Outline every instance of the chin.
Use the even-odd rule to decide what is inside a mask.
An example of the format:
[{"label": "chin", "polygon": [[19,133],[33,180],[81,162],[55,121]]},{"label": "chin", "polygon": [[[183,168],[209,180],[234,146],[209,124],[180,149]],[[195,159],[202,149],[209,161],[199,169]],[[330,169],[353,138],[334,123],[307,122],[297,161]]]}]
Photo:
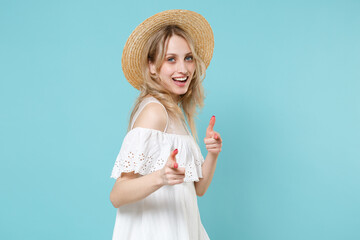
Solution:
[{"label": "chin", "polygon": [[188,90],[189,89],[183,89],[185,90],[175,91],[174,90],[174,94],[179,96],[182,95],[186,94]]}]

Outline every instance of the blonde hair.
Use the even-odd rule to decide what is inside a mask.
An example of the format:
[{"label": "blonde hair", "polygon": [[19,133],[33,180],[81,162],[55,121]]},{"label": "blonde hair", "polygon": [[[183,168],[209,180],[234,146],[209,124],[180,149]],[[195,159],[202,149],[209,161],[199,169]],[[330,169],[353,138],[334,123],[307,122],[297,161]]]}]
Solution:
[{"label": "blonde hair", "polygon": [[[148,94],[154,97],[163,104],[170,116],[184,120],[184,114],[194,138],[197,142],[198,138],[196,128],[195,119],[197,112],[197,108],[202,109],[204,102],[204,90],[202,84],[203,79],[204,81],[206,68],[204,63],[200,57],[196,53],[193,40],[183,29],[176,25],[168,25],[158,31],[153,35],[149,39],[143,50],[141,62],[143,77],[143,82],[139,89],[140,93],[134,105],[129,121],[128,131],[131,131],[131,122],[142,101]],[[159,72],[165,57],[168,40],[174,35],[180,36],[185,39],[188,43],[192,53],[195,64],[195,70],[187,92],[180,96],[179,103],[176,103],[171,96],[171,93],[160,84],[157,74],[150,73],[149,66],[149,62],[155,65],[156,72]]]}]

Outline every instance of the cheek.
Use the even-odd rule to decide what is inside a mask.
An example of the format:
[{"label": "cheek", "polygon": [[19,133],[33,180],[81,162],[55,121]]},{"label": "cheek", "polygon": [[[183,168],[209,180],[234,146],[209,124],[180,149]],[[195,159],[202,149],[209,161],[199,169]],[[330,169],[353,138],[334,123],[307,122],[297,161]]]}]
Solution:
[{"label": "cheek", "polygon": [[191,68],[191,71],[194,71],[196,67],[196,65],[195,61],[191,61],[193,62],[189,62],[188,67],[189,71]]},{"label": "cheek", "polygon": [[192,74],[194,74],[196,67],[195,63],[191,64],[191,66],[189,67],[189,71],[190,70]]},{"label": "cheek", "polygon": [[169,64],[164,63],[160,70],[160,74],[164,76],[167,76],[173,74],[174,70],[173,72],[173,67]]}]

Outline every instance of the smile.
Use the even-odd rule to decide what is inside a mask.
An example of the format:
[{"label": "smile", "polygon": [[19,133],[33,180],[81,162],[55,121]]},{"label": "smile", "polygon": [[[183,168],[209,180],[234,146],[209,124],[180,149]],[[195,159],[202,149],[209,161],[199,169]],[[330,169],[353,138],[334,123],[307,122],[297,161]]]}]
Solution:
[{"label": "smile", "polygon": [[187,81],[188,77],[180,77],[182,78],[179,77],[177,78],[172,78],[174,81],[185,82]]},{"label": "smile", "polygon": [[180,87],[184,87],[185,86],[188,79],[188,75],[187,77],[182,77],[172,78],[172,79],[174,82],[174,84]]}]

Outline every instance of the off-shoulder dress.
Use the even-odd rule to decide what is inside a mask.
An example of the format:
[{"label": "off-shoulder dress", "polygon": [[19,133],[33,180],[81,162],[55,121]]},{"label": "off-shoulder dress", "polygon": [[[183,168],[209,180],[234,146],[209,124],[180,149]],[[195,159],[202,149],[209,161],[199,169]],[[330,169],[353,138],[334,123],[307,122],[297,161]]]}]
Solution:
[{"label": "off-shoulder dress", "polygon": [[167,125],[164,131],[138,127],[133,128],[133,125],[143,108],[149,103],[154,102],[160,104],[165,108],[156,98],[151,96],[145,98],[141,103],[133,118],[131,125],[131,129],[124,138],[120,151],[116,159],[112,172],[111,177],[115,179],[121,176],[122,172],[134,172],[143,175],[149,174],[164,167],[171,150],[178,149],[178,153],[176,157],[179,167],[185,167],[185,178],[183,183],[174,185],[165,185],[145,198],[134,203],[124,205],[118,208],[113,233],[113,240],[140,240],[144,239],[155,240],[204,240],[209,238],[201,222],[195,189],[194,182],[202,178],[201,166],[205,162],[198,145],[192,136],[184,122],[171,118],[167,113]]}]

